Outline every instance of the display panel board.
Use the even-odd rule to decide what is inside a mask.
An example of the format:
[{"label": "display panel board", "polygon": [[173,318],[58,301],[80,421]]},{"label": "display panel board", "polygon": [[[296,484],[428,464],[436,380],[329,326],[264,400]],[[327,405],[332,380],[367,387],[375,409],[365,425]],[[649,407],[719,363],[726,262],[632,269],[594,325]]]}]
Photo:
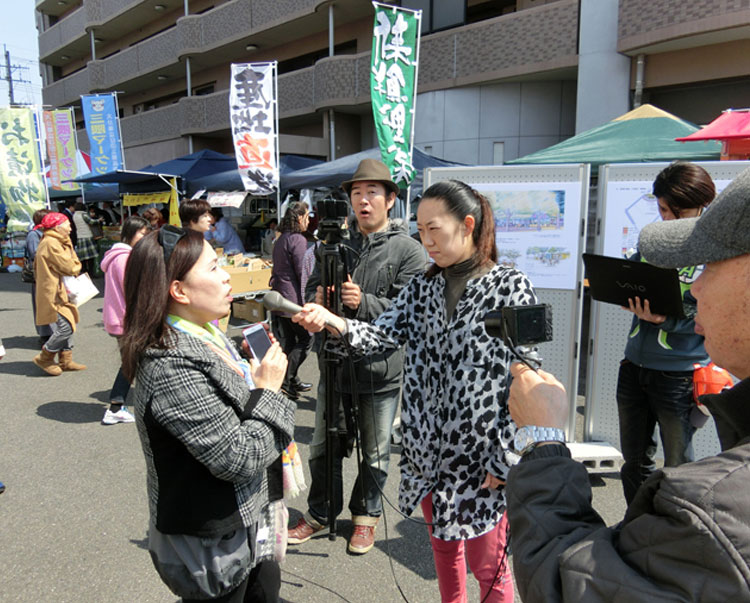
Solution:
[{"label": "display panel board", "polygon": [[556,375],[567,389],[571,409],[567,435],[570,442],[574,439],[580,326],[582,311],[582,252],[585,235],[590,173],[588,164],[431,168],[425,169],[424,189],[438,181],[453,179],[465,182],[487,197],[493,209],[499,261],[517,267],[529,276],[541,302],[552,305],[554,341],[539,345],[539,351],[544,361],[544,369]]},{"label": "display panel board", "polygon": [[[633,314],[614,305],[592,301],[584,428],[584,441],[606,441],[619,449],[619,425],[616,400],[616,389],[619,366],[622,359]],[[640,230],[645,225],[660,219],[655,198],[651,194],[654,179],[669,163],[606,164],[600,168],[600,199],[597,220],[596,252],[603,255],[622,256],[630,249],[636,247]],[[750,161],[698,162],[711,176],[719,193],[740,172],[750,166]],[[693,443],[696,459],[715,454],[720,450],[713,420],[711,419],[694,436]],[[658,455],[662,455],[660,444]]]}]

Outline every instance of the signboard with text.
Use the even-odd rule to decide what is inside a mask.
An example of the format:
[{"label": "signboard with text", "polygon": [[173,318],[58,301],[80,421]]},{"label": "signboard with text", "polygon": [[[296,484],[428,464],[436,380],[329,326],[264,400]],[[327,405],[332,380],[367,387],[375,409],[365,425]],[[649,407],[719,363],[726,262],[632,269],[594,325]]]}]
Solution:
[{"label": "signboard with text", "polygon": [[78,177],[77,154],[77,148],[73,115],[71,109],[43,111],[43,119],[48,157],[50,166],[49,173],[50,186],[57,190],[73,190],[78,188],[78,184],[68,181]]},{"label": "signboard with text", "polygon": [[277,65],[275,61],[270,63],[248,63],[231,65],[230,119],[237,163],[245,190],[255,195],[268,195],[278,191],[279,183],[277,124],[277,108],[276,89]]},{"label": "signboard with text", "polygon": [[29,108],[6,108],[0,108],[0,195],[5,203],[9,214],[8,230],[25,230],[32,222],[32,217],[34,212],[45,207],[47,203],[47,194],[42,169],[34,111]]},{"label": "signboard with text", "polygon": [[92,174],[102,174],[124,168],[124,164],[116,99],[114,93],[82,95],[81,98],[86,129],[90,144],[91,170]]},{"label": "signboard with text", "polygon": [[412,138],[417,77],[419,37],[421,26],[421,11],[414,11],[373,3],[375,11],[371,64],[371,96],[374,120],[383,162],[388,166],[394,181],[402,188],[407,188],[414,176],[414,168],[412,162]]}]

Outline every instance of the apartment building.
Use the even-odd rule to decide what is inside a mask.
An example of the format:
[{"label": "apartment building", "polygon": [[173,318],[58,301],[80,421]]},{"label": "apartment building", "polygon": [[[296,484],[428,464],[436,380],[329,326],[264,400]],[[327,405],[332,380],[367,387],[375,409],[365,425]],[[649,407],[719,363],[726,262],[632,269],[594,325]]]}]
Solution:
[{"label": "apartment building", "polygon": [[[470,164],[496,164],[538,150],[627,111],[636,102],[649,102],[689,120],[706,124],[724,109],[750,106],[750,6],[746,0],[402,0],[390,3],[423,10],[415,144],[433,155]],[[36,0],[44,102],[50,106],[80,106],[80,94],[117,90],[127,166],[134,169],[204,148],[232,152],[228,102],[230,62],[279,61],[280,151],[330,159],[375,146],[369,98],[369,71],[373,9],[369,0]],[[87,148],[86,133],[79,131],[80,146]]]}]

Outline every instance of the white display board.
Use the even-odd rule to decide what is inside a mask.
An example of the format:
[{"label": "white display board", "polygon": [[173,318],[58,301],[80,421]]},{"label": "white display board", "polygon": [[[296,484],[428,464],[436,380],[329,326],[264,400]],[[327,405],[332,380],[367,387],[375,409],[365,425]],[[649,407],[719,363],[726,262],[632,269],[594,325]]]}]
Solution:
[{"label": "white display board", "polygon": [[[619,425],[616,400],[616,389],[619,367],[624,351],[633,314],[613,305],[592,301],[584,428],[584,441],[605,441],[619,449]],[[636,246],[640,230],[644,225],[660,219],[655,199],[651,193],[654,179],[669,163],[608,164],[600,168],[600,197],[597,224],[596,253],[617,257]],[[719,193],[740,172],[750,166],[750,161],[698,162],[710,174]],[[693,442],[696,459],[716,454],[720,449],[712,419],[695,434]],[[658,454],[662,455],[660,445]]]},{"label": "white display board", "polygon": [[554,341],[539,346],[545,369],[558,377],[568,390],[571,411],[567,434],[569,441],[574,440],[582,305],[582,251],[585,235],[590,173],[588,164],[564,164],[559,165],[429,168],[425,170],[424,190],[437,181],[453,179],[465,182],[486,196],[492,206],[495,219],[496,239],[500,261],[517,267],[529,276],[541,302],[552,306]]}]

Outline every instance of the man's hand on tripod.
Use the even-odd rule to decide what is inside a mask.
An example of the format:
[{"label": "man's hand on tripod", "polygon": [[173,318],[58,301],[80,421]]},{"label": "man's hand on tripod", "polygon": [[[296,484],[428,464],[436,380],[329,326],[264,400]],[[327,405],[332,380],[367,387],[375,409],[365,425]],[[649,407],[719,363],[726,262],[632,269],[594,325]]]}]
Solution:
[{"label": "man's hand on tripod", "polygon": [[[357,310],[361,302],[362,296],[361,288],[351,280],[351,276],[348,276],[346,282],[342,283],[341,290],[341,303],[345,306],[353,310]],[[315,304],[322,305],[331,306],[332,298],[335,292],[335,287],[328,287],[328,299],[324,301],[324,292],[322,286],[318,286],[316,291],[315,300]]]},{"label": "man's hand on tripod", "polygon": [[353,310],[357,310],[361,302],[361,287],[352,281],[351,276],[347,276],[347,281],[342,283],[341,297],[341,301],[343,305]]}]

